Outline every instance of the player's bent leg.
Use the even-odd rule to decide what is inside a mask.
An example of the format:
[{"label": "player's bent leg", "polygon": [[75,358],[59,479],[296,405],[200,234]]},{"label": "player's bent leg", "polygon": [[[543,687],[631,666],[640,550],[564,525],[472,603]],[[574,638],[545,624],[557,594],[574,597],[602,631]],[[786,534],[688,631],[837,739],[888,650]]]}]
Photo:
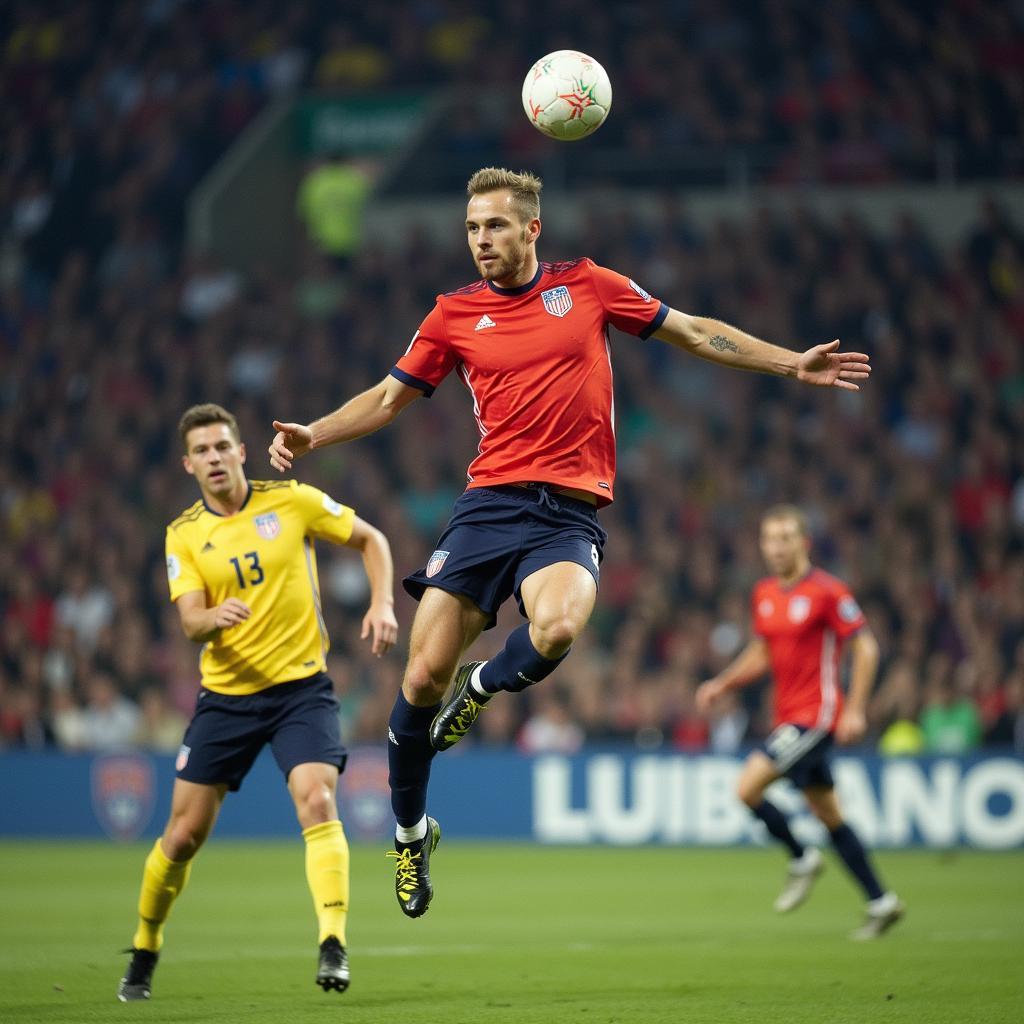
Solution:
[{"label": "player's bent leg", "polygon": [[523,580],[520,590],[524,608],[530,623],[530,637],[538,654],[556,663],[567,654],[572,644],[584,629],[593,611],[597,595],[597,586],[591,571],[576,562],[562,561],[547,566],[532,573]]},{"label": "player's bent leg", "polygon": [[193,857],[208,836],[216,819],[227,786],[198,785],[178,778],[174,785],[171,814],[162,837],[154,845],[145,863],[138,905],[139,920],[129,952],[131,959],[118,987],[118,998],[124,1002],[150,999],[152,977],[163,941],[163,929],[175,901],[187,884]]},{"label": "player's bent leg", "polygon": [[488,662],[471,662],[459,667],[447,699],[431,724],[430,737],[435,751],[447,750],[463,738],[475,722],[493,694],[500,691],[518,692],[543,680],[557,668],[588,621],[596,599],[596,584],[590,571],[575,562],[561,561],[546,566],[533,572],[522,581],[520,593],[529,622],[511,632],[502,650]]}]

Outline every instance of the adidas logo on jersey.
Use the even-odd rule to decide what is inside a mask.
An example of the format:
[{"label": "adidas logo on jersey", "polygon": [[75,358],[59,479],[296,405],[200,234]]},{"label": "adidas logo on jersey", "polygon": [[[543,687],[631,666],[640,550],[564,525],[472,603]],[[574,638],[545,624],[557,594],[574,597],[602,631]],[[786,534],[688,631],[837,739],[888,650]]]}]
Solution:
[{"label": "adidas logo on jersey", "polygon": [[496,323],[486,314],[484,314],[477,323],[474,330],[477,331],[496,326]]}]

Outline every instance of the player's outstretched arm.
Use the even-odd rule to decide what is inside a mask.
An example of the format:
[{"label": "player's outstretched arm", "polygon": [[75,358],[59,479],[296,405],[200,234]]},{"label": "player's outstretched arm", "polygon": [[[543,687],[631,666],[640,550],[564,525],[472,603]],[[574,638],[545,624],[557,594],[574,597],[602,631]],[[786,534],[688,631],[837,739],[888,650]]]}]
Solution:
[{"label": "player's outstretched arm", "polygon": [[699,713],[708,714],[720,697],[730,690],[745,686],[759,678],[767,672],[770,666],[770,662],[767,645],[763,638],[758,636],[753,638],[739,655],[718,675],[702,683],[696,691],[696,705]]},{"label": "player's outstretched arm", "polygon": [[355,439],[373,432],[388,424],[411,402],[422,395],[422,390],[407,385],[390,375],[376,385],[354,397],[335,411],[307,425],[275,420],[273,426],[277,433],[268,449],[271,465],[281,473],[291,469],[295,460],[315,449]]},{"label": "player's outstretched arm", "polygon": [[701,357],[727,366],[781,376],[790,376],[810,385],[859,390],[859,383],[870,376],[871,370],[868,355],[861,353],[839,351],[839,340],[816,346],[801,353],[766,342],[718,320],[691,316],[671,308],[666,318],[654,336]]},{"label": "player's outstretched arm", "polygon": [[388,652],[397,641],[398,625],[394,613],[393,579],[394,571],[390,546],[385,534],[357,516],[354,520],[352,532],[346,545],[360,551],[369,582],[371,593],[370,606],[362,622],[361,639],[371,638],[371,652],[379,657]]},{"label": "player's outstretched arm", "polygon": [[852,655],[849,694],[836,728],[836,739],[841,744],[857,743],[864,737],[867,728],[866,711],[869,696],[873,687],[879,661],[879,646],[871,630],[865,626],[853,636],[849,644]]}]

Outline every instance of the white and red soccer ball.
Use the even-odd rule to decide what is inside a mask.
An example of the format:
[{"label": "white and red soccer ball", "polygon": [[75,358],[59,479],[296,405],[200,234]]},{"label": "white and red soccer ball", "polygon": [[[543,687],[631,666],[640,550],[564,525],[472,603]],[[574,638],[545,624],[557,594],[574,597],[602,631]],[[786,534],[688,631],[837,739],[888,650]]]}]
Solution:
[{"label": "white and red soccer ball", "polygon": [[522,100],[525,112],[533,125],[549,137],[562,141],[571,141],[590,135],[604,122],[611,107],[612,90],[609,78],[601,64],[586,54],[573,50],[559,50],[546,55],[536,62],[527,74],[522,89]]}]

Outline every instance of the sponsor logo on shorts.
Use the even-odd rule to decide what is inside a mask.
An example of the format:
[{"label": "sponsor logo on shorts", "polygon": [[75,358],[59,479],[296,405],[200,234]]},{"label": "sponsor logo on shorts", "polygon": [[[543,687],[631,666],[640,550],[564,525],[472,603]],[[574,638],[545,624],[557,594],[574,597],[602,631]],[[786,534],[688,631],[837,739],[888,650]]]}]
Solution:
[{"label": "sponsor logo on shorts", "polygon": [[176,771],[180,772],[187,766],[191,748],[184,744],[180,747],[175,764]]},{"label": "sponsor logo on shorts", "polygon": [[254,520],[257,531],[262,538],[269,540],[275,539],[279,535],[281,527],[280,521],[276,512],[271,512],[265,514],[256,516]]},{"label": "sponsor logo on shorts", "polygon": [[425,575],[429,578],[435,576],[442,568],[451,552],[439,549],[434,551],[427,563],[425,570]]},{"label": "sponsor logo on shorts", "polygon": [[565,286],[559,286],[540,293],[545,308],[548,313],[559,318],[563,317],[572,309],[573,301],[569,289]]}]

